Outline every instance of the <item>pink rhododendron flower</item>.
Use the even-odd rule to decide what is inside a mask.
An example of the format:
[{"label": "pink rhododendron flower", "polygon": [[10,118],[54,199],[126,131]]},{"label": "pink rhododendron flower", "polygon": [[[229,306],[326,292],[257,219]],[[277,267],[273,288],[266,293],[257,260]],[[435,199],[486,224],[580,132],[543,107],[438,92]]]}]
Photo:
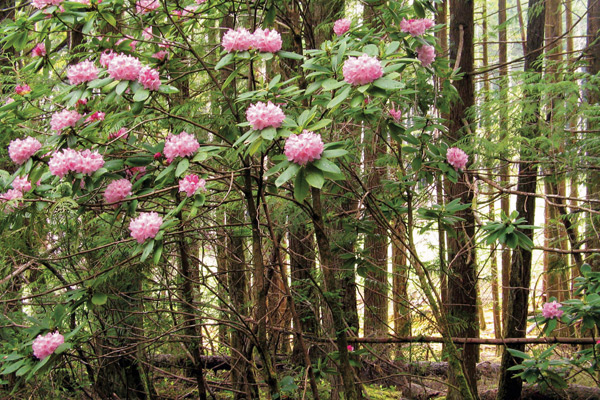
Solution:
[{"label": "pink rhododendron flower", "polygon": [[239,28],[235,30],[229,29],[223,36],[222,41],[222,45],[227,52],[236,51],[245,51],[250,49],[253,43],[253,36],[247,29],[243,28]]},{"label": "pink rhododendron flower", "polygon": [[105,117],[105,113],[103,112],[96,111],[86,118],[85,122],[103,121]]},{"label": "pink rhododendron flower", "polygon": [[246,111],[246,116],[251,125],[254,130],[261,130],[267,127],[272,127],[276,128],[280,127],[285,118],[285,115],[279,106],[274,104],[270,101],[267,103],[260,102],[251,105]]},{"label": "pink rhododendron flower", "polygon": [[58,331],[53,333],[49,333],[44,336],[40,335],[34,340],[32,345],[33,351],[34,356],[41,360],[45,359],[47,357],[53,353],[58,347],[64,343],[64,337]]},{"label": "pink rhododendron flower", "polygon": [[196,0],[196,3],[198,4],[202,4],[207,1],[205,0]]},{"label": "pink rhododendron flower", "polygon": [[43,43],[38,43],[32,50],[32,56],[38,57],[42,57],[46,55],[46,51],[45,44]]},{"label": "pink rhododendron flower", "polygon": [[152,55],[152,57],[157,59],[160,60],[164,60],[167,55],[169,54],[168,51],[164,50],[160,50]]},{"label": "pink rhododendron flower", "polygon": [[130,232],[132,237],[136,239],[139,244],[143,243],[146,239],[150,238],[154,238],[157,234],[161,225],[162,225],[163,219],[155,212],[148,213],[142,213],[136,218],[131,221],[129,227]]},{"label": "pink rhododendron flower", "polygon": [[28,176],[24,176],[26,177],[17,177],[13,180],[12,185],[12,187],[16,190],[23,192],[27,192],[32,189],[32,185],[31,184],[28,180]]},{"label": "pink rhododendron flower", "polygon": [[252,47],[255,48],[261,52],[269,52],[273,53],[281,50],[282,45],[282,41],[281,36],[277,31],[273,30],[265,29],[263,30],[259,28],[253,33],[252,38]]},{"label": "pink rhododendron flower", "polygon": [[100,55],[100,58],[99,62],[104,68],[108,68],[110,62],[113,58],[117,56],[117,53],[116,53],[111,50],[106,50]]},{"label": "pink rhododendron flower", "polygon": [[562,303],[558,303],[556,300],[552,302],[546,302],[543,306],[542,313],[543,317],[548,318],[546,319],[560,318],[563,314],[563,310],[560,310],[560,307],[562,307]]},{"label": "pink rhododendron flower", "polygon": [[93,151],[87,149],[80,152],[77,162],[73,170],[78,173],[89,174],[87,175],[94,173],[104,165],[104,160],[101,154],[99,154],[97,150]]},{"label": "pink rhododendron flower", "polygon": [[160,152],[156,152],[153,157],[156,160],[160,160],[162,157],[162,153]]},{"label": "pink rhododendron flower", "polygon": [[78,99],[76,103],[76,107],[82,106],[87,104],[87,99]]},{"label": "pink rhododendron flower", "polygon": [[402,112],[400,109],[396,110],[392,107],[393,108],[390,108],[388,112],[389,112],[390,116],[394,119],[395,122],[399,122],[402,118]]},{"label": "pink rhododendron flower", "polygon": [[155,10],[160,6],[160,3],[156,0],[138,0],[136,3],[136,12],[139,14],[145,14]]},{"label": "pink rhododendron flower", "polygon": [[342,35],[348,31],[351,25],[351,21],[348,19],[343,18],[345,19],[340,19],[336,21],[335,21],[333,29],[334,33],[338,36]]},{"label": "pink rhododendron flower", "polygon": [[59,152],[54,153],[48,164],[51,174],[62,178],[71,171],[75,169],[79,162],[80,157],[78,152],[72,149],[66,148]]},{"label": "pink rhododendron flower", "polygon": [[435,49],[433,46],[429,45],[424,45],[419,47],[416,51],[417,51],[418,59],[421,61],[422,65],[426,67],[431,65],[435,59],[436,58]]},{"label": "pink rhododendron flower", "polygon": [[179,192],[186,192],[187,197],[192,197],[200,187],[204,190],[205,186],[205,180],[199,178],[196,174],[191,174],[182,179],[179,182]]},{"label": "pink rhododendron flower", "polygon": [[97,79],[99,70],[96,67],[93,62],[87,60],[74,65],[70,66],[67,72],[67,76],[71,85],[76,85],[80,83],[87,82]]},{"label": "pink rhododendron flower", "polygon": [[146,174],[146,168],[147,167],[144,166],[140,167],[131,167],[129,168],[125,171],[127,176],[131,178],[135,176],[135,180],[139,179]]},{"label": "pink rhododendron flower", "polygon": [[[113,203],[120,202],[128,196],[132,194],[132,185],[130,181],[124,178],[122,179],[114,180],[108,185],[104,193],[104,198],[107,203]],[[115,207],[117,206],[115,203]]]},{"label": "pink rhododendron flower", "polygon": [[169,162],[178,157],[185,157],[193,155],[199,147],[199,143],[195,137],[195,136],[184,131],[183,131],[178,135],[168,135],[163,152],[165,156]]},{"label": "pink rhododendron flower", "polygon": [[127,128],[121,128],[116,132],[110,133],[108,137],[109,140],[117,139],[118,138],[122,138],[126,140],[128,137]]},{"label": "pink rhododendron flower", "polygon": [[110,61],[108,65],[108,74],[113,78],[119,80],[136,80],[142,67],[141,62],[135,57],[126,55],[121,53],[121,54],[114,56]]},{"label": "pink rhododendron flower", "polygon": [[427,19],[411,19],[409,20],[403,19],[400,24],[400,28],[402,32],[408,33],[414,37],[419,36],[424,34],[426,30],[434,26],[435,24],[433,20]]},{"label": "pink rhododendron flower", "polygon": [[298,135],[290,135],[285,143],[284,153],[289,161],[301,165],[305,165],[308,163],[320,158],[324,149],[324,145],[320,135],[307,130],[304,130],[302,134]]},{"label": "pink rhododendron flower", "polygon": [[0,199],[4,201],[8,201],[22,198],[23,196],[23,192],[17,189],[9,189],[8,191],[0,195]]},{"label": "pink rhododendron flower", "polygon": [[370,83],[379,78],[383,75],[383,70],[380,61],[375,57],[371,57],[364,53],[361,57],[351,57],[344,63],[343,72],[344,80],[353,85],[362,85]]},{"label": "pink rhododendron flower", "polygon": [[468,161],[468,156],[461,148],[453,147],[448,149],[446,155],[448,163],[455,168],[455,170],[461,169],[465,168]]},{"label": "pink rhododendron flower", "polygon": [[51,120],[50,125],[52,129],[58,132],[67,127],[73,127],[83,116],[76,111],[72,110],[63,110],[63,111],[53,114]]},{"label": "pink rhododendron flower", "polygon": [[41,143],[36,139],[32,137],[28,137],[22,140],[20,139],[15,139],[9,144],[8,151],[10,158],[16,163],[20,165],[26,161],[36,152],[42,147]]},{"label": "pink rhododendron flower", "polygon": [[92,6],[91,5],[91,1],[89,0],[70,0],[84,5]]},{"label": "pink rhododendron flower", "polygon": [[353,352],[354,351],[354,347],[351,345],[347,345],[347,349],[349,352]]},{"label": "pink rhododendron flower", "polygon": [[51,5],[59,5],[61,4],[63,0],[32,0],[31,3],[32,6],[38,9],[41,9]]},{"label": "pink rhododendron flower", "polygon": [[145,89],[154,90],[158,90],[161,84],[160,79],[159,72],[155,69],[148,67],[144,67],[140,70],[138,78],[138,82],[143,85]]},{"label": "pink rhododendron flower", "polygon": [[152,31],[152,27],[146,27],[148,28],[144,28],[142,32],[142,37],[147,40],[151,40],[153,37]]},{"label": "pink rhododendron flower", "polygon": [[31,92],[32,91],[29,85],[27,84],[23,84],[25,85],[16,85],[15,89],[15,93],[21,95],[25,95]]}]

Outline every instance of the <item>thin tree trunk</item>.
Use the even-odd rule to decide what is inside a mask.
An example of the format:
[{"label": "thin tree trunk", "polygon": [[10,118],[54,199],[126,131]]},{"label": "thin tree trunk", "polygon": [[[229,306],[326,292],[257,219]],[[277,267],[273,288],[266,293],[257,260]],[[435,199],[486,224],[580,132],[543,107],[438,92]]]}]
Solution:
[{"label": "thin tree trunk", "polygon": [[[531,278],[532,252],[522,247],[517,247],[513,252],[510,276],[510,288],[505,329],[505,337],[525,337],[526,330],[529,290]],[[543,0],[529,0],[529,15],[527,29],[527,50],[525,62],[525,71],[540,75],[542,71],[541,63],[536,62],[543,46],[544,38],[545,4]],[[497,400],[516,400],[520,398],[523,383],[521,378],[514,377],[514,372],[507,370],[519,362],[505,349],[502,356],[502,363]],[[522,193],[535,193],[536,189],[538,168],[536,162],[536,155],[525,147],[521,147],[517,190]],[[538,136],[539,110],[537,106],[526,110],[523,114],[522,136],[528,140]],[[518,194],[516,207],[520,217],[526,218],[527,224],[533,225],[535,214],[535,199],[534,195]],[[539,94],[531,89],[525,94],[532,104],[539,105]],[[524,234],[533,240],[533,229],[522,230]],[[510,347],[523,351],[525,345],[516,345]]]}]

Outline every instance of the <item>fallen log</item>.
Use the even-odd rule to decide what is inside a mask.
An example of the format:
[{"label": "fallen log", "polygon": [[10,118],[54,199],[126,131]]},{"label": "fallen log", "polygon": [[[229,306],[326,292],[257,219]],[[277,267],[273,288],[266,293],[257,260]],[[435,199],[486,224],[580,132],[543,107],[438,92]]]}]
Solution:
[{"label": "fallen log", "polygon": [[[192,361],[187,357],[183,356],[168,354],[159,354],[150,358],[150,362],[154,365],[160,368],[168,368],[172,367],[177,368],[191,368],[193,365]],[[204,355],[200,357],[200,364],[203,369],[208,369],[213,371],[226,370],[230,370],[231,368],[230,364],[231,358],[230,356],[206,356]]]},{"label": "fallen log", "polygon": [[[557,389],[554,390],[550,389],[543,390],[537,385],[528,385],[524,386],[522,391],[521,400],[561,400],[565,399],[574,400],[600,400],[600,388],[583,386],[574,384],[563,390]],[[497,388],[480,393],[480,400],[495,400],[498,390]]]}]

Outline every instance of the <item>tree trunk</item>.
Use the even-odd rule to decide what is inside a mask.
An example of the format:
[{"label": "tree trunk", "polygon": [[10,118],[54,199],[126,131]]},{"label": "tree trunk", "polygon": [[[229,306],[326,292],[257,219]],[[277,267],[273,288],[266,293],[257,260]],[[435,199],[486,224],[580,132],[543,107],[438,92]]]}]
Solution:
[{"label": "tree trunk", "polygon": [[[465,337],[479,337],[477,305],[477,273],[474,238],[475,234],[475,223],[473,210],[469,208],[456,214],[464,220],[456,223],[454,228],[455,232],[449,236],[448,295],[448,312],[451,335]],[[473,51],[474,17],[474,1],[450,0],[450,59],[456,60],[460,59],[459,68],[464,74],[463,79],[453,82],[461,99],[451,105],[449,124],[449,137],[455,142],[466,134],[464,123],[469,119],[467,111],[474,103],[474,88],[472,75],[474,59]],[[477,345],[462,345],[461,363],[472,393],[476,396],[477,390],[475,371],[479,350]],[[462,204],[471,204],[473,198],[472,183],[467,172],[459,172],[458,183],[452,183],[448,181],[447,190],[449,200],[460,199]],[[456,388],[459,384],[457,377],[461,372],[450,369],[449,385],[448,399],[461,399],[461,394]]]},{"label": "tree trunk", "polygon": [[[531,278],[532,252],[519,246],[513,252],[510,275],[510,288],[505,329],[505,337],[509,338],[514,337],[518,338],[525,337],[526,330],[529,290]],[[525,146],[521,147],[517,190],[523,194],[518,194],[516,207],[520,217],[524,217],[529,225],[533,225],[535,214],[535,196],[538,168],[535,162],[536,155]],[[527,52],[525,62],[525,71],[540,75],[542,71],[541,63],[536,62],[543,46],[544,38],[545,4],[543,0],[529,0],[529,15],[527,27]],[[497,400],[520,399],[522,387],[522,378],[513,377],[514,372],[507,369],[518,363],[505,348],[502,357],[502,366]],[[539,94],[532,90],[524,93],[536,107],[526,108],[523,114],[522,136],[527,139],[538,137],[539,106]],[[524,234],[533,240],[533,229],[522,230]],[[516,345],[510,347],[523,351],[525,345]]]}]

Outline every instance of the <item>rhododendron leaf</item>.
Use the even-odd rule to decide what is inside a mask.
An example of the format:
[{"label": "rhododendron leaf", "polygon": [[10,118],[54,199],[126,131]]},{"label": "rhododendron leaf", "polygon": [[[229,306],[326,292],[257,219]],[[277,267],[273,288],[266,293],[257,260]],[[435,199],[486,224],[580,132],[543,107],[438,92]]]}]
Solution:
[{"label": "rhododendron leaf", "polygon": [[337,165],[325,158],[323,158],[313,161],[313,166],[317,167],[319,169],[324,172],[327,172],[335,174],[341,174],[341,171]]},{"label": "rhododendron leaf", "polygon": [[339,88],[345,85],[347,85],[347,83],[343,81],[338,81],[335,79],[331,78],[326,80],[322,83],[322,86],[323,90],[328,91],[334,90]]},{"label": "rhododendron leaf", "polygon": [[22,103],[20,100],[14,100],[16,101],[11,102],[0,107],[0,112],[3,112],[12,110],[19,107]]},{"label": "rhododendron leaf", "polygon": [[[149,156],[138,156],[130,157],[125,160],[125,164],[130,166],[137,167],[144,166],[148,165],[153,162],[154,159],[153,156],[147,155]],[[121,162],[122,164],[122,159]]]},{"label": "rhododendron leaf", "polygon": [[349,153],[348,152],[348,151],[344,149],[329,149],[324,151],[322,154],[322,157],[327,158],[335,158],[343,156]]},{"label": "rhododendron leaf", "polygon": [[133,100],[137,102],[142,102],[146,100],[150,95],[150,91],[146,89],[139,89],[141,90],[137,90],[134,95]]},{"label": "rhododendron leaf", "polygon": [[30,370],[34,366],[30,364],[25,364],[14,374],[17,376],[22,376]]},{"label": "rhododendron leaf", "polygon": [[125,80],[124,80],[120,82],[116,85],[115,91],[117,94],[118,95],[122,95],[126,90],[129,86],[129,81]]},{"label": "rhododendron leaf", "polygon": [[266,53],[259,53],[259,56],[262,60],[267,61],[272,59],[273,57],[273,53],[268,52]]},{"label": "rhododendron leaf", "polygon": [[302,168],[297,175],[294,184],[294,198],[299,202],[303,202],[308,195],[309,191],[309,186]]},{"label": "rhododendron leaf", "polygon": [[152,252],[154,248],[155,241],[156,240],[152,239],[145,245],[144,250],[140,259],[140,262],[144,262],[147,258]]},{"label": "rhododendron leaf", "polygon": [[264,174],[265,179],[266,178],[272,175],[273,175],[282,169],[290,164],[290,163],[287,159],[283,161],[282,161],[271,168]]},{"label": "rhododendron leaf", "polygon": [[388,55],[390,55],[396,52],[398,49],[400,45],[400,42],[398,41],[393,41],[387,45],[385,50],[385,54]]},{"label": "rhododendron leaf", "polygon": [[180,90],[175,87],[170,85],[161,85],[159,88],[159,92],[166,94],[172,94],[180,92],[178,91]]},{"label": "rhododendron leaf", "polygon": [[279,51],[278,50],[277,55],[283,58],[286,58],[296,60],[303,60],[304,58],[305,57],[301,55],[293,52],[283,51]]},{"label": "rhododendron leaf", "polygon": [[176,177],[181,177],[185,171],[189,168],[189,161],[187,158],[183,158],[178,164],[177,167],[175,174]]},{"label": "rhododendron leaf", "polygon": [[362,106],[364,103],[364,95],[360,93],[358,93],[351,99],[350,104],[350,106],[354,108],[357,107],[362,107]]},{"label": "rhododendron leaf", "polygon": [[379,50],[377,46],[373,44],[367,44],[367,45],[363,47],[363,52],[372,57],[377,57],[379,54]]},{"label": "rhododendron leaf", "polygon": [[293,163],[291,163],[287,169],[279,176],[275,182],[275,184],[278,188],[282,185],[297,174],[297,173],[301,168],[301,166],[297,164]]},{"label": "rhododendron leaf", "polygon": [[277,85],[280,82],[281,78],[281,74],[277,74],[270,82],[268,86],[269,91],[270,90],[273,90]]},{"label": "rhododendron leaf", "polygon": [[207,153],[203,151],[200,151],[193,157],[192,162],[201,162],[205,161],[208,157],[208,155]]},{"label": "rhododendron leaf", "polygon": [[379,78],[373,82],[373,85],[382,89],[388,90],[392,90],[404,88],[404,84],[400,82],[391,79],[385,78]]},{"label": "rhododendron leaf", "polygon": [[102,19],[103,19],[107,22],[113,27],[116,28],[116,19],[111,13],[107,12],[100,12],[99,14]]},{"label": "rhododendron leaf", "polygon": [[[323,81],[312,82],[306,89],[304,94],[309,95],[313,93],[320,88],[321,88],[322,84]],[[0,109],[1,111],[1,107]]]},{"label": "rhododendron leaf", "polygon": [[250,136],[254,137],[249,141],[251,141],[257,137],[257,136],[261,133],[253,130],[250,130],[245,133],[239,138],[237,139],[233,145],[233,147],[236,147],[243,142],[245,142]]},{"label": "rhododendron leaf", "polygon": [[234,58],[234,53],[229,53],[226,55],[216,64],[215,69],[216,70],[218,70],[222,68],[232,62]]},{"label": "rhododendron leaf", "polygon": [[160,242],[156,248],[154,252],[153,259],[153,264],[156,265],[158,264],[162,255],[164,247],[162,242]]},{"label": "rhododendron leaf", "polygon": [[332,121],[331,119],[322,119],[320,120],[314,124],[307,127],[306,129],[310,131],[315,131],[320,129],[329,125]]},{"label": "rhododendron leaf", "polygon": [[413,4],[413,8],[417,17],[420,18],[425,18],[425,11],[422,4],[421,5],[420,1],[414,1]]},{"label": "rhododendron leaf", "polygon": [[6,375],[16,371],[17,370],[26,362],[26,358],[11,364],[8,364],[8,366],[2,370],[2,375]]},{"label": "rhododendron leaf", "polygon": [[260,148],[263,143],[263,141],[262,137],[260,137],[254,141],[248,150],[248,154],[250,155],[254,155]]},{"label": "rhododendron leaf", "polygon": [[84,90],[82,89],[77,89],[65,97],[65,100],[68,99],[67,106],[70,107],[76,104],[78,100],[80,100],[83,94]]},{"label": "rhododendron leaf", "polygon": [[156,181],[157,182],[159,182],[167,177],[175,168],[175,163],[172,163],[166,168],[157,176]]},{"label": "rhododendron leaf", "polygon": [[136,102],[132,105],[131,109],[131,113],[135,115],[138,115],[142,111],[144,106],[144,102],[142,101],[138,102]]},{"label": "rhododendron leaf", "polygon": [[109,297],[105,294],[101,293],[95,293],[92,298],[91,301],[94,305],[100,306],[105,304],[107,302],[108,298]]},{"label": "rhododendron leaf", "polygon": [[111,91],[118,86],[118,85],[123,82],[116,80],[112,80],[114,81],[104,84],[106,85],[102,87],[102,91],[103,93],[107,93]]},{"label": "rhododendron leaf", "polygon": [[272,140],[276,137],[277,133],[277,130],[273,127],[268,127],[270,128],[263,129],[261,132],[261,137],[266,140]]},{"label": "rhododendron leaf", "polygon": [[204,205],[206,198],[206,197],[203,192],[195,195],[195,199],[193,205],[193,207],[200,207]]},{"label": "rhododendron leaf", "polygon": [[[334,58],[332,58],[332,64],[333,70],[337,70],[337,67],[342,64],[344,56],[346,52],[347,45],[345,41],[341,43],[337,56]],[[334,66],[333,60],[335,60],[335,64]]]},{"label": "rhododendron leaf", "polygon": [[336,97],[329,102],[326,107],[330,109],[335,107],[344,101],[349,95],[351,91],[351,87],[352,86],[348,85],[338,93]]},{"label": "rhododendron leaf", "polygon": [[120,170],[123,169],[124,161],[122,160],[110,160],[105,162],[104,167],[105,168],[110,171]]},{"label": "rhododendron leaf", "polygon": [[318,169],[311,165],[306,168],[305,176],[306,174],[306,180],[310,186],[321,189],[324,183],[324,179],[323,172],[319,169]]}]

